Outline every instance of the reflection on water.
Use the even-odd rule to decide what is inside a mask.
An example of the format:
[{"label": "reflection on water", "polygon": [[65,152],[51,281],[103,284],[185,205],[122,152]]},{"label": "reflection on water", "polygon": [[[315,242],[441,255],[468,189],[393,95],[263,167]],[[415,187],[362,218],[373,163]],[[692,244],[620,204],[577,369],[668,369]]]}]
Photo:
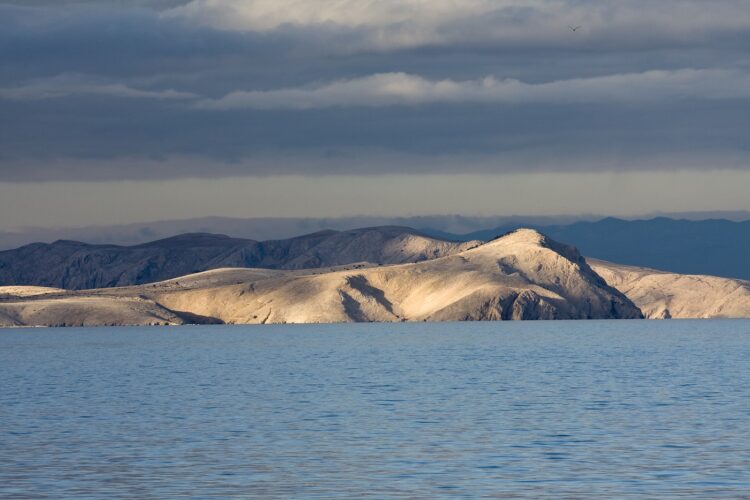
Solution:
[{"label": "reflection on water", "polygon": [[556,322],[302,326],[0,330],[0,497],[163,497],[168,495],[351,498],[368,494],[374,497],[579,496],[737,496],[750,491],[750,321],[615,322]]}]

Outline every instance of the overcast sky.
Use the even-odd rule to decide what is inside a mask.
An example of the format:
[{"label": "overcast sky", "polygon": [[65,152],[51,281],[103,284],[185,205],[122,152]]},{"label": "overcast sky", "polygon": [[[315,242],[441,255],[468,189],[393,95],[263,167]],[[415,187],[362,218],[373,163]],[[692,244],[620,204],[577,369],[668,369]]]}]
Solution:
[{"label": "overcast sky", "polygon": [[0,0],[0,230],[22,225],[87,224],[202,215],[265,216],[441,213],[574,213],[637,214],[652,210],[750,210],[750,197],[736,194],[750,171],[750,2],[744,0],[93,0]]}]

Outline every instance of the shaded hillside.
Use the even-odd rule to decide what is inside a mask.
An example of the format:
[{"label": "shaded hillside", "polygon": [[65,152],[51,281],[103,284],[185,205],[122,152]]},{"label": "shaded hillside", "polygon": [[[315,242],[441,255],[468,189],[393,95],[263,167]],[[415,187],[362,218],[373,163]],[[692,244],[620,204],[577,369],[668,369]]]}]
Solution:
[{"label": "shaded hillside", "polygon": [[0,298],[0,325],[19,326],[111,324],[113,317],[120,324],[184,323],[190,318],[197,322],[219,321],[227,323],[298,323],[568,319],[610,319],[642,317],[640,309],[595,273],[575,249],[555,242],[533,230],[520,230],[486,244],[445,257],[415,263],[359,269],[294,271],[251,269],[226,269],[210,271],[163,282],[131,287],[84,291],[34,290],[28,291],[15,287]]},{"label": "shaded hillside", "polygon": [[385,264],[412,262],[448,255],[472,246],[474,243],[453,243],[429,238],[411,229],[399,227],[379,227],[340,232],[324,231],[294,238],[261,242],[211,234],[187,234],[135,246],[93,245],[71,241],[60,241],[50,244],[37,243],[0,253],[0,285],[32,285],[72,289],[84,289],[143,284],[207,270],[228,267],[282,269],[295,269],[327,267],[358,262]]},{"label": "shaded hillside", "polygon": [[[567,225],[531,226],[551,237],[574,245],[586,256],[629,265],[653,268],[684,274],[701,274],[746,279],[750,279],[750,221],[736,222],[725,220],[713,220],[695,221],[660,218],[630,221],[613,218],[608,218],[595,222],[579,222]],[[486,240],[516,228],[515,224],[461,235],[434,233],[443,237],[465,240]]]}]

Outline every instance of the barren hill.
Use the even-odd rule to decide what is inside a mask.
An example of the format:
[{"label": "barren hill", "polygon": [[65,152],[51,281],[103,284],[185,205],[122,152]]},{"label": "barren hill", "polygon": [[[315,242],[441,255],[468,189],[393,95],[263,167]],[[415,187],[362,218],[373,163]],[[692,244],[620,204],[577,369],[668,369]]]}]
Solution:
[{"label": "barren hill", "polygon": [[[180,323],[194,321],[218,321],[228,323],[277,323],[433,321],[536,319],[640,318],[642,314],[628,299],[598,276],[575,249],[555,242],[532,230],[520,230],[483,245],[447,256],[415,263],[374,267],[350,266],[346,268],[291,271],[256,269],[219,269],[149,285],[74,292],[53,293],[32,297],[9,297],[0,301],[0,320],[21,325],[100,324],[99,316],[89,317],[80,314],[82,300],[97,299],[118,308],[121,319],[118,324]],[[76,315],[65,315],[66,303],[76,311]]]},{"label": "barren hill", "polygon": [[36,243],[13,250],[0,252],[0,285],[31,285],[72,289],[87,289],[133,285],[159,281],[206,270],[229,267],[283,269],[295,269],[327,267],[357,262],[369,262],[373,264],[392,264],[414,262],[449,255],[477,245],[479,242],[456,243],[429,238],[412,229],[388,226],[347,231],[324,231],[294,238],[261,242],[205,233],[186,234],[136,246],[94,245],[78,242],[61,240],[51,244]]},{"label": "barren hill", "polygon": [[683,318],[750,318],[750,281],[702,275],[689,275],[672,273],[639,267],[628,266],[590,259],[591,267],[610,284],[622,292],[638,306],[647,318],[654,319]]}]

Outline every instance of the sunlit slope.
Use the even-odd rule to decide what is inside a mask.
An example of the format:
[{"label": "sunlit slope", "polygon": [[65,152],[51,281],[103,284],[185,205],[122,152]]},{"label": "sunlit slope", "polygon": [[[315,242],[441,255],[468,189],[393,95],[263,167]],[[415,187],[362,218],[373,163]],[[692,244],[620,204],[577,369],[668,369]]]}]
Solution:
[{"label": "sunlit slope", "polygon": [[655,319],[678,318],[750,318],[750,282],[742,280],[701,275],[688,275],[665,272],[646,268],[627,266],[601,261],[589,259],[593,269],[612,285],[620,290],[639,307],[647,318]]}]

